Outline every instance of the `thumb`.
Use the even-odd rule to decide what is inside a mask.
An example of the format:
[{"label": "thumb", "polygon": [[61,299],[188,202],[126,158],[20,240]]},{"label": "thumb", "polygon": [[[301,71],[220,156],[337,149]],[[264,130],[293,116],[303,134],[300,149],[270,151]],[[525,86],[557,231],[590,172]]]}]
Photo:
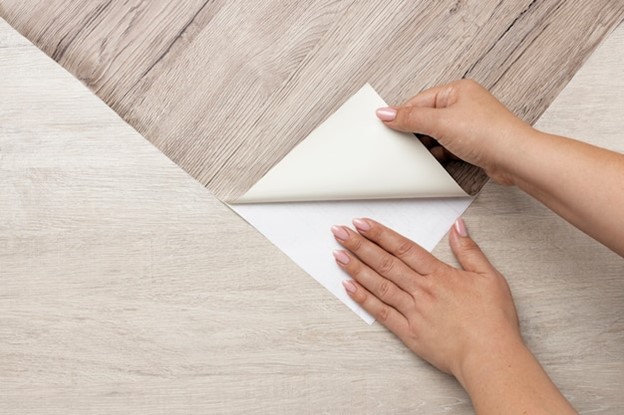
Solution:
[{"label": "thumb", "polygon": [[469,236],[464,222],[462,218],[459,218],[454,224],[449,238],[452,251],[460,264],[464,270],[479,273],[490,270],[493,268],[489,261],[479,247]]},{"label": "thumb", "polygon": [[438,135],[435,133],[439,130],[438,126],[440,122],[440,112],[444,109],[439,109],[426,107],[410,106],[402,106],[400,107],[391,107],[379,108],[376,112],[377,117],[381,120],[389,127],[395,130],[407,132],[423,134],[434,137]]}]

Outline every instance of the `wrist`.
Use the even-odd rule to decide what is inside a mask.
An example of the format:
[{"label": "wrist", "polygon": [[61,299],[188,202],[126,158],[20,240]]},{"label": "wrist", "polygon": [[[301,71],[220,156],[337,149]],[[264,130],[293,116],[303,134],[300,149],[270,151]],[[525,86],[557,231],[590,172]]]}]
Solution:
[{"label": "wrist", "polygon": [[469,353],[453,373],[469,395],[477,413],[534,414],[576,414],[575,410],[552,382],[542,367],[516,332],[506,336],[497,335],[496,339],[489,339],[487,343]]},{"label": "wrist", "polygon": [[485,170],[493,180],[500,184],[512,186],[517,186],[522,182],[526,172],[533,169],[533,164],[540,161],[541,148],[546,139],[545,134],[527,124],[523,123],[520,127],[504,133],[499,145],[492,158],[493,162],[491,168]]},{"label": "wrist", "polygon": [[475,345],[468,350],[453,372],[453,374],[466,391],[471,395],[475,387],[483,384],[486,379],[491,378],[493,373],[500,373],[510,367],[514,361],[521,360],[527,355],[531,355],[531,353],[524,343],[519,333],[512,331],[504,335],[499,333],[496,338],[480,339],[480,344]]}]

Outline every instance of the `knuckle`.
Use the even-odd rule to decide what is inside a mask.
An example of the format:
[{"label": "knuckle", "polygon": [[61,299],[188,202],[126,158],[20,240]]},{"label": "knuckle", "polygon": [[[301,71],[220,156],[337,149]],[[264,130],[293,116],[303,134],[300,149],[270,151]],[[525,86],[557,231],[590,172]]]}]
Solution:
[{"label": "knuckle", "polygon": [[494,270],[486,270],[485,272],[478,274],[486,281],[493,285],[497,288],[504,287],[508,287],[507,283],[504,277],[498,271]]},{"label": "knuckle", "polygon": [[366,233],[366,234],[369,239],[376,240],[378,239],[382,236],[383,232],[383,227],[371,221],[371,227]]},{"label": "knuckle", "polygon": [[358,289],[353,297],[354,300],[359,304],[363,306],[364,306],[368,299],[368,294],[364,292],[360,289]]},{"label": "knuckle", "polygon": [[464,251],[470,255],[475,255],[473,256],[482,255],[482,251],[476,243],[472,241],[466,241],[464,247],[463,246]]},{"label": "knuckle", "polygon": [[351,251],[356,252],[360,250],[362,246],[362,241],[361,237],[357,236],[356,236],[349,238],[349,242],[348,246]]},{"label": "knuckle", "polygon": [[379,268],[378,269],[381,274],[388,274],[393,269],[395,265],[395,261],[394,258],[388,255],[384,255],[381,260],[379,264]]},{"label": "knuckle", "polygon": [[397,126],[402,129],[407,129],[412,123],[412,113],[411,108],[399,108],[394,123]]},{"label": "knuckle", "polygon": [[402,240],[399,244],[396,249],[396,253],[399,258],[411,255],[413,250],[414,246],[412,242],[408,240]]},{"label": "knuckle", "polygon": [[408,333],[409,337],[408,338],[411,343],[417,345],[424,339],[422,334],[424,330],[426,330],[421,320],[422,319],[412,319],[408,321]]},{"label": "knuckle", "polygon": [[459,86],[466,89],[474,89],[481,86],[474,80],[472,79],[463,79],[458,82],[458,86]]},{"label": "knuckle", "polygon": [[410,107],[409,109],[405,111],[405,117],[404,124],[409,125],[413,127],[419,126],[422,122],[421,117],[421,111],[419,111],[417,107]]},{"label": "knuckle", "polygon": [[361,275],[363,271],[363,267],[359,261],[354,261],[352,260],[350,265],[348,268],[348,273],[355,278],[358,279]]},{"label": "knuckle", "polygon": [[388,306],[384,306],[379,309],[379,310],[376,316],[375,316],[377,320],[381,323],[387,322],[390,315],[390,311]]},{"label": "knuckle", "polygon": [[439,288],[440,282],[450,275],[453,275],[455,271],[452,267],[445,263],[437,260],[435,260],[428,264],[428,272],[423,276],[426,276],[428,281],[431,285],[431,289]]},{"label": "knuckle", "polygon": [[387,298],[391,288],[390,284],[388,280],[384,280],[379,284],[378,288],[378,292],[379,298],[383,300]]},{"label": "knuckle", "polygon": [[434,293],[436,286],[434,283],[434,281],[433,277],[427,275],[423,275],[419,280],[419,286],[420,290],[419,294],[427,294],[431,295]]}]

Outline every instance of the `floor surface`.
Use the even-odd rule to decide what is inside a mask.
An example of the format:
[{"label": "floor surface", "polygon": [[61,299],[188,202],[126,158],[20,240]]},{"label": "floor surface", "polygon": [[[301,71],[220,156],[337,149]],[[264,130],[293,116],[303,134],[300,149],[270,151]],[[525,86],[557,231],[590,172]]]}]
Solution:
[{"label": "floor surface", "polygon": [[[398,340],[377,324],[369,327],[154,147],[74,78],[0,20],[0,175],[3,187],[0,202],[0,412],[13,414],[124,413],[174,414],[191,413],[393,413],[471,414],[470,402],[456,382],[411,355]],[[465,216],[471,232],[493,262],[508,278],[519,309],[524,336],[557,384],[581,413],[611,414],[623,411],[624,357],[624,261],[517,190],[488,184]],[[624,111],[624,28],[620,27],[595,53],[537,123],[540,128],[624,151],[622,115]],[[169,125],[178,115],[165,111],[162,117],[144,118],[143,132],[180,128],[181,134],[202,130],[191,122],[195,114]],[[380,73],[377,79],[392,99],[418,90],[426,78],[393,87]],[[526,108],[544,108],[564,83],[554,82],[542,105],[537,105],[544,88],[537,83]],[[57,59],[67,66],[71,50],[93,39],[85,35]],[[509,91],[521,72],[519,67],[497,91]],[[445,241],[433,251],[442,258],[453,261]],[[154,91],[176,89],[163,80]],[[189,103],[206,88],[188,91]],[[235,106],[227,106],[217,118],[233,114]],[[146,109],[159,100],[162,96],[143,100]],[[427,81],[432,82],[453,74],[451,70]],[[318,121],[331,103],[306,124]],[[334,27],[331,36],[348,36]],[[592,31],[590,44],[601,37]],[[313,100],[327,92],[324,86]]]},{"label": "floor surface", "polygon": [[[466,76],[478,80],[520,116],[533,123],[554,99],[600,41],[624,18],[624,0],[441,0],[437,1],[369,0],[317,0],[309,1],[267,0],[252,2],[245,0],[120,1],[100,0],[0,0],[0,16],[76,76],[165,154],[223,200],[238,197],[364,84],[369,82],[388,103],[399,103],[427,87]],[[459,163],[450,168],[467,190],[476,190],[484,184],[485,176]]]}]

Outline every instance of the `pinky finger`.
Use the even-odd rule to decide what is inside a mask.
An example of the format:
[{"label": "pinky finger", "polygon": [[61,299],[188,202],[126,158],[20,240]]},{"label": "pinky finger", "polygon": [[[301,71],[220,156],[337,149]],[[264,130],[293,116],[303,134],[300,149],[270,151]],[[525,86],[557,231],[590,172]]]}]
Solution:
[{"label": "pinky finger", "polygon": [[363,286],[352,280],[342,282],[349,296],[380,323],[401,338],[407,333],[408,327],[407,319],[399,312],[394,308],[386,304],[363,287]]}]

